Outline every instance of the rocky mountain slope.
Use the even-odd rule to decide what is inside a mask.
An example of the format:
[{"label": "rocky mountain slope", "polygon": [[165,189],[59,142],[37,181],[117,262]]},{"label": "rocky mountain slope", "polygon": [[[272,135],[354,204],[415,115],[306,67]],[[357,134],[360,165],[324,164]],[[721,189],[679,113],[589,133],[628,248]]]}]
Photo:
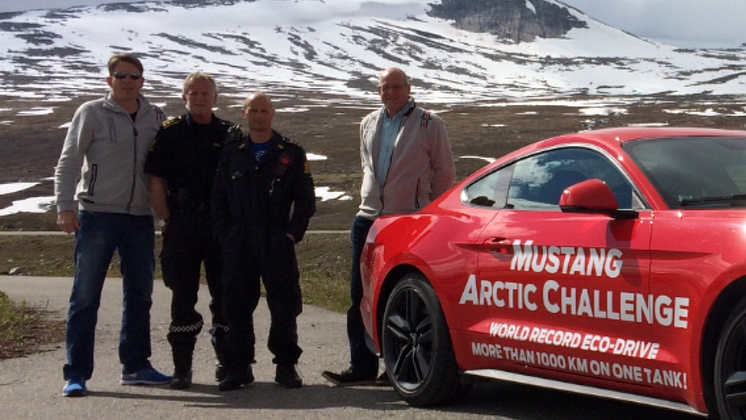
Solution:
[{"label": "rocky mountain slope", "polygon": [[489,33],[501,39],[516,42],[530,42],[538,38],[560,38],[566,35],[572,28],[588,28],[586,22],[572,14],[567,8],[555,3],[542,0],[507,0],[503,1],[485,0],[444,0],[439,4],[431,4],[432,10],[427,14],[433,17],[454,21],[454,27],[476,33]]},{"label": "rocky mountain slope", "polygon": [[45,98],[52,100],[95,93],[107,88],[102,82],[105,61],[113,52],[128,51],[143,57],[150,94],[174,97],[186,73],[200,69],[215,74],[226,91],[242,93],[253,89],[326,95],[357,104],[373,100],[377,71],[388,66],[405,67],[412,78],[417,96],[424,102],[467,102],[589,94],[602,96],[619,95],[699,94],[734,95],[746,94],[744,49],[720,50],[682,50],[638,38],[594,20],[555,0],[179,0],[164,3],[151,1],[0,14],[0,96]]}]

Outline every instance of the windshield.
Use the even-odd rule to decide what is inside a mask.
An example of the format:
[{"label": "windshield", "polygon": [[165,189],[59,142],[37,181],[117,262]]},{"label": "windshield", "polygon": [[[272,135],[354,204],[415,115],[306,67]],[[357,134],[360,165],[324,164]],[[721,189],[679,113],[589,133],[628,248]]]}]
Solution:
[{"label": "windshield", "polygon": [[721,208],[739,206],[746,207],[746,138],[738,137],[687,137],[685,138],[666,138],[637,141],[623,144],[623,148],[643,171],[671,209],[692,208]]}]

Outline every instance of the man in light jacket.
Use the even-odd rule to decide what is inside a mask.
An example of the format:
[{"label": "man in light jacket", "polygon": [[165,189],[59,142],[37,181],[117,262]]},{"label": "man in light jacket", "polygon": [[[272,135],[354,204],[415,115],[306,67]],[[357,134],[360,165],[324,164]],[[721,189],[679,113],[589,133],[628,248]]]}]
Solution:
[{"label": "man in light jacket", "polygon": [[68,131],[55,173],[55,192],[58,215],[57,224],[63,232],[76,234],[75,261],[76,269],[67,318],[67,364],[63,367],[64,386],[63,395],[68,397],[85,396],[87,392],[86,382],[93,374],[96,321],[104,282],[114,251],[118,252],[123,280],[124,303],[118,356],[123,366],[120,384],[169,384],[170,377],[160,373],[151,366],[150,316],[155,265],[155,237],[149,190],[149,176],[142,171],[148,149],[164,118],[163,112],[149,103],[140,93],[143,83],[143,66],[137,58],[129,54],[116,54],[109,61],[107,82],[112,91],[104,98],[87,102],[78,108]]},{"label": "man in light jacket", "polygon": [[[407,75],[400,68],[390,68],[381,72],[378,91],[384,106],[364,117],[360,127],[362,179],[361,203],[351,231],[352,252],[351,291],[352,304],[347,314],[347,329],[351,355],[350,366],[340,373],[323,372],[323,376],[337,385],[358,385],[376,383],[379,366],[377,356],[368,349],[365,343],[365,332],[360,310],[363,293],[360,271],[360,260],[367,235],[375,219],[384,215],[413,213],[427,205],[450,188],[455,180],[455,166],[445,125],[439,117],[416,105],[410,96],[411,88]],[[378,381],[388,383],[383,376]]]}]

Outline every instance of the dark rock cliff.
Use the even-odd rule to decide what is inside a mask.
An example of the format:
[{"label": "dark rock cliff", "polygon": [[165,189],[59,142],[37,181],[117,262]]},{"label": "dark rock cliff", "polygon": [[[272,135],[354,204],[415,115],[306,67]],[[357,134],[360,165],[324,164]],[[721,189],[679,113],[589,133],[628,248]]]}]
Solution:
[{"label": "dark rock cliff", "polygon": [[486,32],[517,43],[534,41],[537,37],[546,38],[561,38],[572,28],[587,28],[586,22],[579,20],[569,12],[567,8],[555,3],[542,0],[443,0],[439,3],[430,3],[431,10],[427,13],[432,17],[453,20],[455,27],[472,32]]}]

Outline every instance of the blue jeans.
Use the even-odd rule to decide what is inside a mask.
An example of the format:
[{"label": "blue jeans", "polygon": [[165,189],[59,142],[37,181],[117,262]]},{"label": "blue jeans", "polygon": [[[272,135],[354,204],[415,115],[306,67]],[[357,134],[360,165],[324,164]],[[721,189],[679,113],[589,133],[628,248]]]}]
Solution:
[{"label": "blue jeans", "polygon": [[351,232],[352,257],[351,278],[351,298],[352,304],[347,313],[347,331],[351,354],[350,367],[357,373],[364,375],[376,376],[378,371],[378,357],[368,349],[365,340],[365,331],[360,306],[363,296],[363,289],[360,268],[360,261],[368,233],[374,221],[359,217],[355,218]]},{"label": "blue jeans", "polygon": [[66,380],[72,377],[91,378],[94,366],[94,349],[97,318],[105,278],[114,252],[118,252],[122,274],[123,310],[119,347],[119,357],[125,373],[131,373],[150,366],[151,347],[150,336],[150,309],[152,305],[153,280],[155,267],[155,231],[152,217],[122,214],[81,212],[79,216],[80,228],[76,235],[75,257],[76,269],[67,318],[67,334],[66,338],[68,362],[63,369],[63,375]]}]

